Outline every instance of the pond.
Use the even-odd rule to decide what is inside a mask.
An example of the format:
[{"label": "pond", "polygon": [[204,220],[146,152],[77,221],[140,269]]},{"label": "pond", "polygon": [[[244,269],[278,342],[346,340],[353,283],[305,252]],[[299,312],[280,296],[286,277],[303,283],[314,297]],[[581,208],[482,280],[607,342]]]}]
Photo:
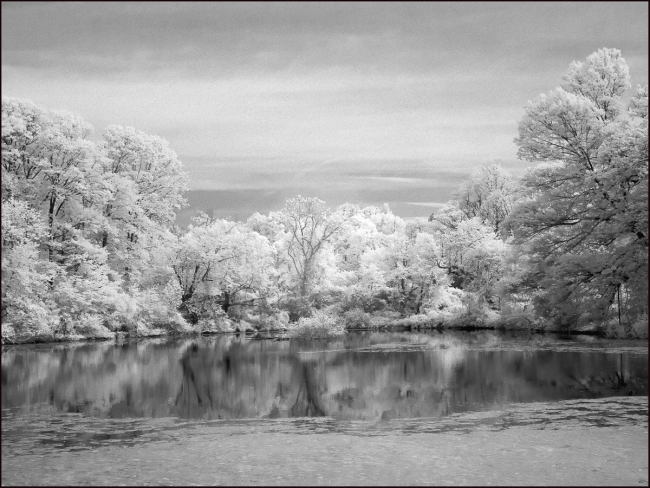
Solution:
[{"label": "pond", "polygon": [[[2,484],[546,484],[588,483],[611,484],[647,483],[648,348],[645,342],[498,332],[431,332],[427,333],[355,332],[334,340],[302,341],[271,337],[226,335],[194,338],[3,347],[2,360]],[[567,451],[571,451],[573,469],[549,478],[548,467],[567,463]],[[609,461],[618,463],[617,469],[608,474]]]}]

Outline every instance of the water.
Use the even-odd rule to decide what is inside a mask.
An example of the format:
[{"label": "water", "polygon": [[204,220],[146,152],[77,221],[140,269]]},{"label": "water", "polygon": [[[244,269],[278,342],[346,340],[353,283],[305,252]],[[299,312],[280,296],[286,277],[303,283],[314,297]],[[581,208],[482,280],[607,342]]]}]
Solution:
[{"label": "water", "polygon": [[[631,464],[622,471],[632,478],[611,477],[612,484],[647,482],[648,347],[640,341],[608,341],[587,337],[536,336],[491,332],[402,333],[376,332],[351,333],[337,340],[303,341],[228,335],[188,339],[4,347],[2,355],[2,484],[302,484],[496,484],[541,483],[530,464],[519,478],[515,467],[544,459],[559,466],[567,459],[562,450],[571,448],[574,470],[559,478],[548,477],[548,465],[541,464],[539,475],[552,484],[583,483],[590,479],[576,470],[582,455],[595,482],[609,480],[601,468],[609,460]],[[462,459],[469,445],[483,461],[483,469],[473,471]],[[572,445],[578,440],[592,446],[608,446],[599,453]],[[508,478],[498,473],[506,461],[514,463]],[[444,445],[444,457],[431,451],[433,445]]]}]

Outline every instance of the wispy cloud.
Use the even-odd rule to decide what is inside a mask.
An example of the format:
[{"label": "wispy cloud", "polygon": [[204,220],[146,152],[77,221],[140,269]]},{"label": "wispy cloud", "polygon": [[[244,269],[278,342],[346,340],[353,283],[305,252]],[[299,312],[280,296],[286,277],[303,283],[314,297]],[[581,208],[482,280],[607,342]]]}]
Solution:
[{"label": "wispy cloud", "polygon": [[409,178],[401,177],[379,176],[349,176],[349,178],[357,178],[365,180],[384,182],[388,183],[409,184],[421,184],[426,181],[422,178]]},{"label": "wispy cloud", "polygon": [[[225,192],[312,192],[332,197],[334,204],[346,195],[352,203],[392,201],[403,212],[429,211],[424,205],[411,205],[415,200],[442,201],[479,165],[498,159],[517,175],[528,165],[516,160],[517,123],[528,100],[559,85],[568,64],[603,46],[620,48],[631,64],[633,83],[648,83],[648,4],[641,2],[421,2],[299,2],[84,2],[34,3],[2,2],[2,95],[28,98],[45,107],[78,112],[100,131],[110,124],[130,125],[168,139],[188,168],[192,188]],[[238,200],[233,193],[222,193],[221,205]],[[272,202],[263,199],[253,200],[261,211]]]},{"label": "wispy cloud", "polygon": [[447,203],[433,202],[402,202],[408,205],[420,206],[425,207],[437,209],[444,207]]}]

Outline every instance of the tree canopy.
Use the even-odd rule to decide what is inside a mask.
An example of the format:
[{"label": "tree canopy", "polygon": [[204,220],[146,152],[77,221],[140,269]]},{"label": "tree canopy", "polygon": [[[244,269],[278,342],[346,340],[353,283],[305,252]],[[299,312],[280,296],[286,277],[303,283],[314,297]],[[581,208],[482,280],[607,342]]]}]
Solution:
[{"label": "tree canopy", "polygon": [[628,67],[617,49],[601,49],[588,57],[585,63],[574,62],[564,78],[565,85],[530,102],[519,125],[519,158],[542,163],[524,177],[522,183],[531,196],[519,204],[510,217],[518,244],[524,246],[531,256],[530,268],[524,284],[538,293],[537,307],[562,322],[571,322],[581,318],[590,319],[616,313],[619,321],[629,326],[634,318],[647,313],[648,181],[647,87],[639,87],[626,108],[622,97],[630,87]]},{"label": "tree canopy", "polygon": [[280,211],[252,215],[245,223],[198,214],[186,230],[175,226],[176,212],[186,205],[187,175],[179,158],[164,139],[129,127],[109,126],[98,140],[90,140],[93,128],[77,115],[45,110],[23,100],[2,98],[2,336],[4,340],[64,337],[112,337],[115,333],[212,332],[256,328],[282,328],[297,320],[305,328],[344,321],[351,326],[370,323],[370,319],[419,317],[432,322],[471,313],[505,319],[521,313],[533,321],[569,328],[586,324],[603,324],[630,333],[647,318],[648,214],[648,86],[631,89],[629,70],[619,50],[604,48],[569,66],[562,86],[528,103],[516,137],[519,159],[538,164],[519,179],[512,176],[497,162],[476,168],[445,206],[427,219],[404,220],[384,207],[344,204],[332,209],[317,197],[290,197]]}]

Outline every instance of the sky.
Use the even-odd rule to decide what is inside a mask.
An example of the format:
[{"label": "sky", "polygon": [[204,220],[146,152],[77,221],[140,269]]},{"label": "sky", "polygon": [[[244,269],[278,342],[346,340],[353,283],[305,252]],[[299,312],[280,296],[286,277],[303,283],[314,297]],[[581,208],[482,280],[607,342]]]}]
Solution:
[{"label": "sky", "polygon": [[517,127],[528,101],[559,86],[570,63],[604,47],[620,49],[629,66],[633,85],[648,83],[648,2],[239,2],[1,2],[2,95],[31,100],[40,107],[77,113],[94,126],[97,139],[108,125],[130,126],[166,138],[188,171],[191,191],[187,195],[190,206],[179,213],[179,223],[184,226],[197,208],[221,218],[245,219],[253,213],[280,210],[286,198],[298,195],[322,198],[331,207],[347,202],[363,206],[388,204],[395,214],[405,218],[427,217],[453,197],[453,192],[480,166],[498,161],[516,177],[532,164],[517,159]]}]

